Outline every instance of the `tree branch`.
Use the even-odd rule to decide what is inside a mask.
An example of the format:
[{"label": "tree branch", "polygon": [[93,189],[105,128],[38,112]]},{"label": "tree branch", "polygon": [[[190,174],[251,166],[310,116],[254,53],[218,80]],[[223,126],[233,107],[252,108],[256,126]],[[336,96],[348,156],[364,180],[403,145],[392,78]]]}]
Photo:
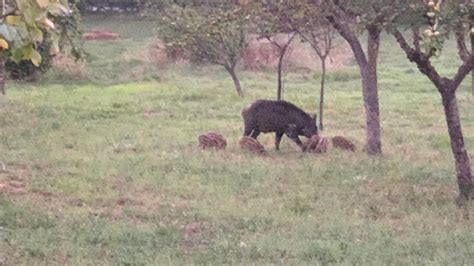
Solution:
[{"label": "tree branch", "polygon": [[464,35],[464,28],[462,25],[458,25],[458,26],[455,31],[455,36],[458,49],[458,53],[461,60],[465,61],[468,59],[469,55],[469,54],[465,40]]},{"label": "tree branch", "polygon": [[296,36],[297,32],[298,31],[294,31],[288,34],[291,34],[288,36],[290,36],[286,43],[284,45],[280,45],[278,42],[278,41],[271,39],[271,37],[266,36],[267,40],[268,40],[279,49],[280,53],[283,51],[287,51],[286,50],[291,43],[295,36]]},{"label": "tree branch", "polygon": [[272,36],[265,36],[266,39],[272,44],[276,46],[279,50],[283,50],[285,48],[283,47],[276,41],[272,39]]},{"label": "tree branch", "polygon": [[464,79],[468,73],[474,69],[474,56],[472,53],[471,55],[467,57],[463,64],[459,67],[457,72],[453,79],[453,82],[456,88],[459,86]]},{"label": "tree branch", "polygon": [[349,17],[354,18],[358,16],[360,14],[357,14],[352,11],[348,9],[347,9],[345,5],[339,2],[341,1],[338,0],[333,0],[333,4],[342,11],[348,16],[351,16]]},{"label": "tree branch", "polygon": [[398,29],[394,29],[393,34],[396,40],[399,44],[401,48],[405,53],[409,61],[416,63],[419,70],[424,74],[433,82],[440,92],[444,92],[446,79],[441,77],[434,67],[431,64],[429,56],[410,47],[402,33]]},{"label": "tree branch", "polygon": [[[344,39],[347,41],[350,46],[359,65],[364,68],[367,66],[368,62],[363,49],[359,40],[355,34],[351,31],[349,27],[344,21],[344,19],[340,17],[340,15],[336,17],[332,15],[326,17],[327,19]],[[335,16],[336,14],[340,12],[336,12]]]},{"label": "tree branch", "polygon": [[323,55],[319,46],[319,42],[313,31],[310,31],[309,34],[311,35],[311,39],[303,33],[299,31],[298,32],[302,38],[306,40],[317,54],[318,56],[318,57],[322,58]]},{"label": "tree branch", "polygon": [[418,27],[414,27],[412,30],[413,36],[413,42],[415,49],[417,52],[421,52],[420,44],[421,42],[421,37],[419,32],[419,28]]}]

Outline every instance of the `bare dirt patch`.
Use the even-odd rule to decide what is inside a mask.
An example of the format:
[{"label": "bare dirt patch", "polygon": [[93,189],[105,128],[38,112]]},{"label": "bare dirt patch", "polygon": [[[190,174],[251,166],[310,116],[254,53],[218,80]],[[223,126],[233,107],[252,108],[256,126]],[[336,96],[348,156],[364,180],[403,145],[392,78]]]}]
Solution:
[{"label": "bare dirt patch", "polygon": [[0,181],[0,193],[15,194],[22,194],[26,193],[25,185],[23,182],[17,181]]},{"label": "bare dirt patch", "polygon": [[207,226],[210,226],[206,223],[200,222],[195,221],[185,225],[181,225],[182,232],[183,238],[179,243],[179,249],[187,254],[206,250],[208,247],[205,242],[203,238],[204,231],[205,231]]},{"label": "bare dirt patch", "polygon": [[6,178],[5,177],[16,180],[20,180],[31,177],[31,168],[28,164],[22,163],[14,163],[16,164],[12,164],[4,165],[4,167],[0,168],[0,178],[2,177]]},{"label": "bare dirt patch", "polygon": [[154,109],[149,108],[145,108],[143,112],[143,116],[146,118],[150,118],[155,116],[158,115],[158,111],[157,113]]},{"label": "bare dirt patch", "polygon": [[86,41],[96,40],[105,41],[115,40],[120,39],[120,35],[117,33],[109,31],[101,30],[92,30],[94,31],[87,32],[83,34],[82,39]]},{"label": "bare dirt patch", "polygon": [[17,194],[22,194],[26,193],[27,189],[26,188],[26,184],[25,180],[31,176],[31,168],[26,164],[18,164],[6,165],[2,164],[0,170],[0,193]]},{"label": "bare dirt patch", "polygon": [[184,233],[186,237],[188,237],[196,235],[201,233],[203,229],[201,223],[197,222],[191,222],[193,223],[187,224],[184,228]]}]

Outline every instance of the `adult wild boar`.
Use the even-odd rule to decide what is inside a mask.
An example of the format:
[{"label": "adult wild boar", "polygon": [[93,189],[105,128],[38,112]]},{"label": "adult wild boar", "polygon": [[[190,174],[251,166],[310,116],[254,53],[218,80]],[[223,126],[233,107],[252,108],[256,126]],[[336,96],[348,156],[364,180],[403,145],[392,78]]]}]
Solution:
[{"label": "adult wild boar", "polygon": [[244,136],[249,136],[256,139],[261,132],[265,133],[272,132],[276,132],[275,146],[278,151],[283,134],[285,134],[302,148],[302,143],[298,136],[304,136],[308,138],[319,133],[316,124],[316,114],[313,118],[310,115],[294,105],[285,101],[257,100],[242,110],[242,116],[244,120],[245,126]]}]

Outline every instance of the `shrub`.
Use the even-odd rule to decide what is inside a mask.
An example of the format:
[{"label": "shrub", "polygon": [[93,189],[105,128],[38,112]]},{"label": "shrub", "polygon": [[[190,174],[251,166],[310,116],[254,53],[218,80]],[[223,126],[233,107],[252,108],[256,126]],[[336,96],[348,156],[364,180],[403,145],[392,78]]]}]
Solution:
[{"label": "shrub", "polygon": [[[56,30],[54,33],[50,33],[43,29],[43,41],[38,46],[37,50],[40,54],[42,59],[40,65],[36,66],[29,60],[23,60],[16,62],[10,58],[5,64],[5,68],[10,78],[20,80],[36,80],[40,74],[48,71],[53,65],[53,57],[59,52],[69,55],[78,60],[84,57],[85,53],[82,47],[82,42],[81,38],[82,32],[80,20],[80,15],[76,7],[72,6],[71,10],[73,11],[71,15],[64,17],[57,17],[51,18],[56,26]],[[53,34],[55,34],[58,38],[53,38]]]}]

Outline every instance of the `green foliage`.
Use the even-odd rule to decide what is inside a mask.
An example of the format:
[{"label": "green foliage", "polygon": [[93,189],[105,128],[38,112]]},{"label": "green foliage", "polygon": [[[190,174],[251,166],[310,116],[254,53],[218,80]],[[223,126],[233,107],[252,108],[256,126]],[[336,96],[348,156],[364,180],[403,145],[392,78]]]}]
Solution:
[{"label": "green foliage", "polygon": [[229,9],[218,8],[205,12],[189,8],[182,8],[176,5],[166,10],[166,14],[162,19],[159,30],[168,50],[171,55],[178,55],[186,57],[195,62],[206,62],[221,65],[227,67],[234,67],[239,59],[241,53],[246,46],[246,37],[248,26],[248,20],[243,14],[241,9],[237,7]]},{"label": "green foliage", "polygon": [[469,36],[474,17],[474,2],[467,0],[457,0],[453,1],[448,1],[445,3],[441,3],[441,1],[429,1],[435,4],[429,5],[425,4],[418,7],[418,10],[423,10],[423,16],[420,16],[419,13],[413,16],[412,26],[423,28],[423,46],[427,54],[439,55],[444,47],[445,42],[452,33]]},{"label": "green foliage", "polygon": [[21,80],[28,79],[36,79],[38,72],[45,72],[51,68],[53,61],[54,54],[52,56],[50,52],[51,46],[51,40],[47,31],[43,31],[44,39],[36,48],[41,56],[41,62],[37,67],[29,60],[22,60],[18,62],[10,59],[5,62],[5,71],[9,74],[10,78],[15,79]]},{"label": "green foliage", "polygon": [[76,60],[80,60],[84,57],[85,53],[82,47],[82,33],[81,18],[77,9],[74,5],[71,10],[71,14],[67,16],[51,17],[51,21],[55,24],[55,31],[49,31],[42,29],[43,40],[36,45],[36,49],[39,53],[41,57],[41,63],[37,66],[29,60],[23,60],[17,61],[13,59],[7,60],[5,65],[7,73],[14,79],[36,79],[39,73],[44,73],[52,67],[54,57],[59,53],[72,56]]},{"label": "green foliage", "polygon": [[280,33],[288,33],[293,32],[296,27],[295,20],[291,20],[292,16],[297,16],[306,10],[307,5],[303,4],[303,1],[287,3],[287,1],[252,1],[249,3],[244,5],[246,11],[251,18],[252,22],[252,32],[253,32],[265,38],[270,38]]},{"label": "green foliage", "polygon": [[369,25],[374,25],[378,27],[386,29],[390,34],[395,27],[406,28],[408,24],[410,28],[420,29],[422,34],[420,35],[421,45],[424,49],[426,54],[431,55],[439,55],[446,41],[452,33],[460,30],[464,35],[468,36],[474,16],[474,4],[471,0],[437,1],[433,0],[427,1],[411,1],[407,0],[387,1],[363,0],[352,1],[346,0],[340,0],[336,6],[332,6],[329,10],[342,7],[350,13],[357,22],[357,26],[361,32]]},{"label": "green foliage", "polygon": [[[52,43],[58,47],[53,47],[53,52],[59,51],[64,54],[70,54],[74,59],[78,60],[83,59],[86,54],[83,48],[83,43],[82,38],[83,29],[81,16],[76,6],[72,4],[71,8],[71,12],[69,16],[64,16],[54,17],[53,20],[56,26],[56,30],[52,33],[57,36],[51,39]],[[57,42],[53,42],[54,38],[58,40]]]},{"label": "green foliage", "polygon": [[60,40],[55,32],[55,24],[54,18],[69,15],[71,11],[68,7],[67,1],[63,0],[17,0],[15,1],[7,1],[8,7],[4,7],[5,12],[0,23],[0,34],[1,38],[7,41],[9,45],[9,49],[3,49],[0,56],[10,58],[17,63],[23,60],[30,60],[36,66],[40,65],[42,58],[37,49],[38,45],[44,40],[44,31],[50,32],[51,39],[50,52],[57,54]]},{"label": "green foliage", "polygon": [[172,58],[183,57],[193,62],[216,64],[224,67],[232,77],[237,93],[243,97],[243,92],[235,70],[241,54],[247,46],[246,40],[249,24],[249,20],[242,8],[235,6],[228,8],[219,7],[212,9],[199,9],[183,8],[175,5],[167,9],[166,13],[163,17],[160,29],[161,36],[165,42],[168,53]]}]

